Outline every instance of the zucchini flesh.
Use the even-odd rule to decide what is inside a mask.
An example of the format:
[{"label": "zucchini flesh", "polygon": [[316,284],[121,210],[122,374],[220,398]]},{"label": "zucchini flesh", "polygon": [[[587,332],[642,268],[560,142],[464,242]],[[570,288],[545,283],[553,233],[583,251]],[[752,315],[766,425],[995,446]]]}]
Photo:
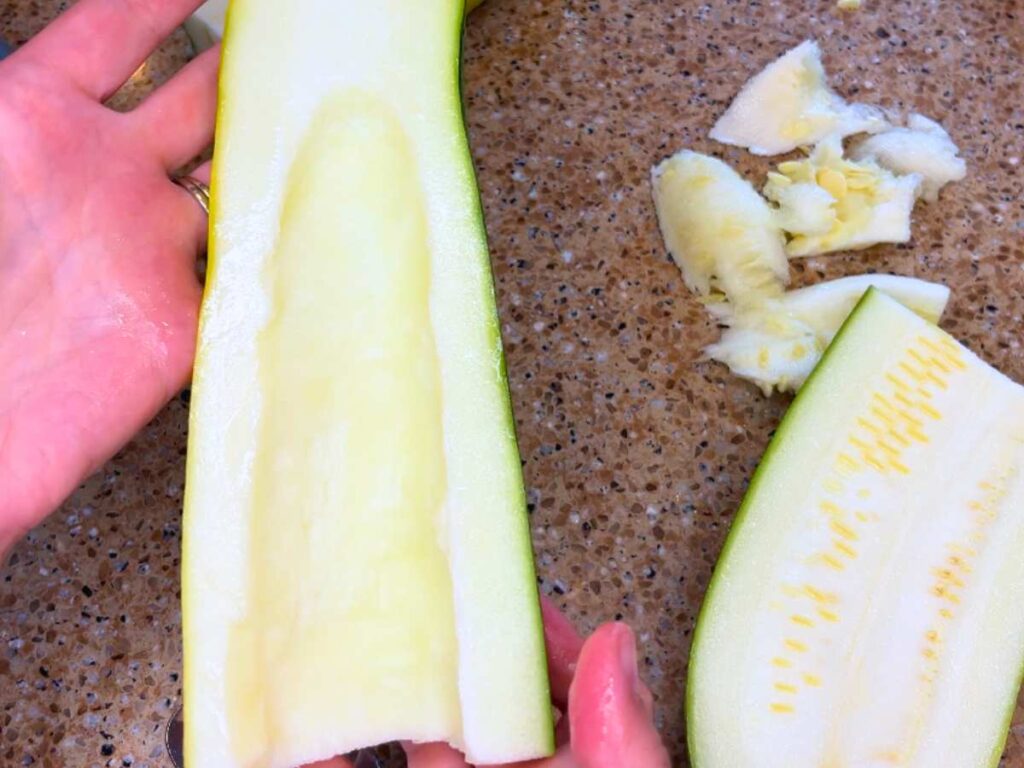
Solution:
[{"label": "zucchini flesh", "polygon": [[290,0],[240,0],[231,5],[226,33],[214,175],[211,253],[193,390],[186,500],[183,582],[187,764],[192,768],[285,768],[393,739],[450,742],[476,762],[501,763],[550,754],[553,739],[543,640],[519,460],[507,388],[483,223],[461,115],[458,67],[463,4],[452,0]]},{"label": "zucchini flesh", "polygon": [[1024,391],[938,329],[873,288],[862,300],[791,407],[752,482],[715,571],[698,623],[691,658],[687,708],[691,760],[698,768],[888,766],[967,768],[998,764],[1024,667],[1024,557]]}]

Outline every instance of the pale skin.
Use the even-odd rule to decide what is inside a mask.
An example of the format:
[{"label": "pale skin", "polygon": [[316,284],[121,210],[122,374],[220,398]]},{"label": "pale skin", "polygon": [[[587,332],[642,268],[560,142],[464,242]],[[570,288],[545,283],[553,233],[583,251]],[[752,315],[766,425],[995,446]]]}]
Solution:
[{"label": "pale skin", "polygon": [[[131,113],[118,114],[102,104],[140,65],[151,51],[199,5],[199,0],[81,0],[0,66],[0,555],[54,509],[87,477],[133,437],[188,380],[192,366],[201,287],[195,273],[195,259],[205,246],[207,219],[199,205],[168,177],[211,143],[216,105],[217,49],[199,56]],[[553,704],[560,713],[555,756],[516,768],[666,768],[670,762],[652,721],[651,694],[638,677],[634,636],[625,624],[605,624],[584,641],[558,612],[545,603],[544,616]],[[406,746],[410,768],[468,768],[459,753],[441,743]],[[309,768],[350,768],[340,757]],[[207,181],[210,168],[203,166],[192,174]]]}]

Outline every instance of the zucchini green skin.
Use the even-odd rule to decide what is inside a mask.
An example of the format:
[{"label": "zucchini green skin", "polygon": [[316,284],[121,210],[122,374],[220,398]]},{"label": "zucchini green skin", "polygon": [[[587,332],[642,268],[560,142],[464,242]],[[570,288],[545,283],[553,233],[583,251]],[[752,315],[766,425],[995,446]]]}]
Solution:
[{"label": "zucchini green skin", "polygon": [[[495,309],[490,327],[492,345],[498,350],[500,360],[498,374],[502,387],[507,428],[518,454],[518,441],[508,373],[507,362],[500,330],[500,319],[497,313],[498,302],[495,289],[492,264],[486,263],[486,299]],[[455,63],[454,71],[455,89],[460,94],[463,161],[466,167],[473,173],[473,163],[466,120],[466,110],[461,78],[462,52],[466,17],[485,0],[466,0],[464,13],[457,16],[454,22],[458,29],[460,55]],[[519,495],[515,502],[521,510],[521,528],[519,540],[522,547],[521,556],[525,562],[534,563],[525,489],[525,479],[522,473],[522,461],[516,465]],[[540,594],[538,588],[536,601],[532,606],[532,615],[526,617],[535,629],[541,648],[545,645],[543,618],[540,606]],[[544,701],[550,701],[551,694],[546,659],[543,655],[536,659],[535,675],[545,682]],[[478,184],[474,213],[479,223],[479,228],[485,241],[487,237],[486,222]],[[556,747],[554,728],[555,724],[552,718],[549,731],[548,753],[553,754]]]}]

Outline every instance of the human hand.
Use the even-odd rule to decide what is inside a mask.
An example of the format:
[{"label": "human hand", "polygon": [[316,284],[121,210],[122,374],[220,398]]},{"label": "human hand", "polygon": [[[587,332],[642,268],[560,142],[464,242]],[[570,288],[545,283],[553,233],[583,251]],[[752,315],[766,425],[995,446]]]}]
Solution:
[{"label": "human hand", "polygon": [[[120,114],[102,105],[159,43],[200,4],[199,0],[82,0],[0,65],[0,552],[61,503],[77,484],[123,446],[187,381],[192,363],[201,288],[195,274],[195,260],[206,241],[207,217],[190,195],[169,180],[169,174],[199,154],[213,138],[218,50],[205,52],[131,113]],[[194,174],[205,180],[209,172],[205,167]]]},{"label": "human hand", "polygon": [[[556,727],[557,753],[551,758],[508,765],[503,768],[670,768],[670,759],[652,722],[653,703],[651,694],[638,675],[634,634],[625,623],[606,623],[584,641],[564,616],[549,602],[541,600],[553,703],[562,715]],[[444,744],[404,744],[410,768],[469,768],[461,754]],[[351,763],[342,757],[304,767],[307,768],[352,768]]]}]

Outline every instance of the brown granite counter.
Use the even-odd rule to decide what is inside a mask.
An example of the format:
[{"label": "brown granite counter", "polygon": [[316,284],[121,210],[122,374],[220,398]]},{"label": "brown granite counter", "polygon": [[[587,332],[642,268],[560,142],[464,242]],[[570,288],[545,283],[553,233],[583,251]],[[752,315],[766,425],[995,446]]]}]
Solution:
[{"label": "brown granite counter", "polygon": [[[699,356],[716,331],[669,261],[657,231],[648,184],[649,166],[682,146],[717,153],[747,172],[763,174],[768,162],[706,140],[708,128],[749,75],[806,36],[820,40],[834,85],[846,96],[934,116],[948,128],[968,161],[968,179],[947,189],[938,205],[918,207],[911,244],[796,262],[796,284],[871,269],[946,281],[955,291],[944,326],[1009,375],[1024,382],[1020,332],[1024,301],[1024,209],[1020,163],[1024,153],[1024,4],[1017,0],[867,0],[859,13],[841,13],[832,0],[489,0],[468,23],[465,75],[468,118],[489,230],[541,584],[584,629],[610,618],[627,619],[641,635],[644,672],[657,696],[659,720],[679,764],[684,764],[682,701],[687,652],[701,596],[746,483],[788,401],[760,393]],[[166,766],[162,729],[181,695],[178,568],[188,393],[184,394],[11,554],[0,573],[0,766]],[[10,0],[0,5],[0,28],[11,42],[21,42],[65,4],[56,0]],[[180,31],[140,76],[140,89],[167,76],[190,52]],[[1024,767],[1024,711],[1019,706],[1004,765]]]}]

